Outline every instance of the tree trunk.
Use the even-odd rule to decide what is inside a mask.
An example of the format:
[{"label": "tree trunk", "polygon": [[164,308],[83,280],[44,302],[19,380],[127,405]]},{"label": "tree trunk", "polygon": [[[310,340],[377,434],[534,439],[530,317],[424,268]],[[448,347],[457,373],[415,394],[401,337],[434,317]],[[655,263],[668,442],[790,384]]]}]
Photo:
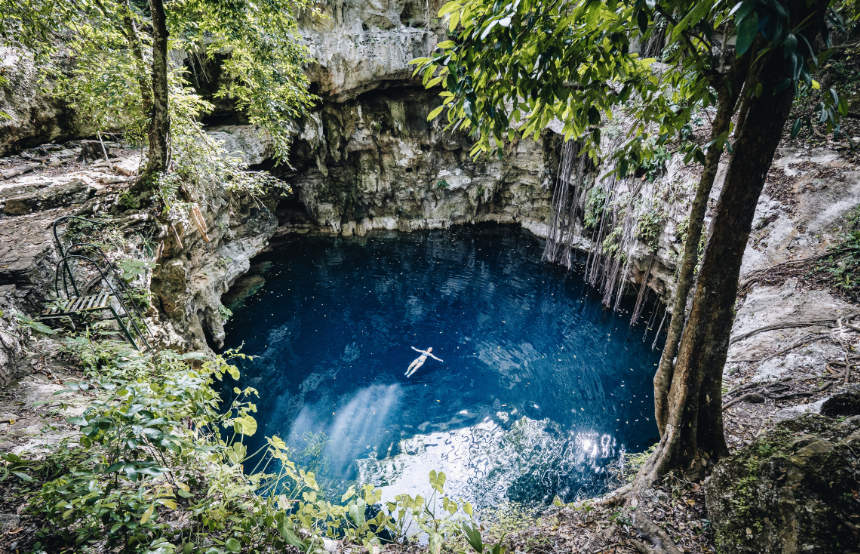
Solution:
[{"label": "tree trunk", "polygon": [[707,150],[702,172],[688,218],[687,235],[671,311],[672,315],[659,365],[653,380],[654,389],[655,417],[659,432],[663,434],[668,413],[668,397],[674,366],[674,362],[686,317],[687,304],[694,277],[694,273],[698,260],[698,248],[700,241],[709,198],[716,177],[723,148],[722,136],[729,133],[731,120],[744,79],[747,75],[749,55],[737,59],[718,92],[717,110],[712,127],[710,137],[712,144]]},{"label": "tree trunk", "polygon": [[[711,227],[711,232],[697,283],[690,315],[683,331],[668,397],[668,415],[658,448],[637,475],[637,487],[647,486],[670,470],[677,469],[700,476],[707,467],[728,452],[723,431],[721,382],[733,320],[739,273],[758,199],[792,104],[794,91],[792,86],[784,86],[786,77],[791,75],[791,68],[780,46],[760,56],[746,79],[748,94],[752,94],[760,85],[761,95],[749,99],[743,124],[738,130],[733,155]],[[827,5],[823,0],[807,5],[806,0],[795,0],[788,5],[792,26],[820,20]],[[806,39],[814,45],[816,37],[813,30]]]},{"label": "tree trunk", "polygon": [[125,36],[134,57],[137,68],[137,78],[140,90],[143,113],[150,117],[152,116],[152,91],[150,83],[147,77],[147,68],[138,31],[133,18],[133,13],[129,0],[124,2],[125,10],[123,17],[123,33]]},{"label": "tree trunk", "polygon": [[156,176],[167,168],[169,149],[168,76],[167,52],[168,46],[168,34],[163,0],[149,0],[153,30],[152,59],[152,113],[148,133],[148,140],[149,144],[147,165],[144,171],[143,180],[148,181],[151,188]]}]

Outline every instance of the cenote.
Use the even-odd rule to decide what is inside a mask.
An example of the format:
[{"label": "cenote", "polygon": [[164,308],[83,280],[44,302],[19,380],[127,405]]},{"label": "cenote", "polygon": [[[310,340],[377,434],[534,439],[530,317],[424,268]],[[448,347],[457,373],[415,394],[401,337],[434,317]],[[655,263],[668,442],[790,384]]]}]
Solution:
[{"label": "cenote", "polygon": [[[644,327],[629,327],[628,317],[605,310],[576,273],[541,262],[542,242],[514,226],[470,226],[437,231],[373,234],[363,238],[296,236],[254,261],[266,282],[237,306],[227,328],[227,346],[256,357],[241,362],[241,385],[258,388],[258,432],[247,440],[249,453],[265,444],[265,436],[278,435],[290,446],[293,459],[316,470],[318,478],[334,494],[356,481],[382,487],[384,499],[400,493],[427,494],[430,469],[447,474],[446,493],[484,507],[511,501],[539,506],[558,496],[566,501],[605,492],[609,478],[607,469],[624,451],[639,451],[656,441],[651,383],[659,352],[651,349],[652,336],[643,341]],[[409,379],[403,374],[417,354],[409,347],[430,348],[443,362],[430,359]]]}]

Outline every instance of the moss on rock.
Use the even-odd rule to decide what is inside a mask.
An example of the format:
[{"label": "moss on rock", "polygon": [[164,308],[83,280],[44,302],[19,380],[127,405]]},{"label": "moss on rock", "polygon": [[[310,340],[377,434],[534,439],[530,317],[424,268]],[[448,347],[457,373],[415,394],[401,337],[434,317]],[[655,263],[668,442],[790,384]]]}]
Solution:
[{"label": "moss on rock", "polygon": [[716,533],[717,546],[720,552],[788,553],[798,552],[856,552],[860,539],[860,498],[857,491],[860,466],[856,453],[860,451],[860,417],[836,419],[810,414],[781,423],[758,439],[719,464],[706,484],[706,502]]}]

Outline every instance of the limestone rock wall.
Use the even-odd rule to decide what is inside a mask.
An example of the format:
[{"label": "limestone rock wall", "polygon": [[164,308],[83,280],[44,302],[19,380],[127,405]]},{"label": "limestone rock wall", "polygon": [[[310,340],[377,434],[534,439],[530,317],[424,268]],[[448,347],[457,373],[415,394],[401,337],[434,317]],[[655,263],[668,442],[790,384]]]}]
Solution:
[{"label": "limestone rock wall", "polygon": [[19,49],[0,46],[0,77],[5,78],[7,82],[0,81],[0,156],[21,148],[21,147],[50,141],[60,137],[67,137],[74,134],[74,118],[70,111],[60,102],[52,98],[43,90],[44,84],[41,80],[32,55]]},{"label": "limestone rock wall", "polygon": [[290,160],[294,169],[282,175],[293,188],[304,213],[297,219],[294,214],[284,214],[285,231],[307,228],[307,223],[329,233],[363,234],[372,229],[393,229],[408,230],[445,227],[452,224],[484,221],[517,222],[539,233],[547,218],[552,184],[557,164],[557,142],[550,133],[540,142],[524,141],[510,147],[503,159],[483,158],[473,161],[469,155],[471,143],[468,137],[444,132],[437,123],[427,123],[427,114],[435,106],[434,95],[411,85],[370,92],[344,102],[328,102],[307,122]]},{"label": "limestone rock wall", "polygon": [[839,552],[854,551],[860,539],[856,523],[857,499],[852,493],[860,477],[860,467],[856,453],[860,440],[858,415],[843,420],[814,415],[807,415],[780,424],[718,465],[705,486],[708,511],[715,525],[718,551],[736,553]]},{"label": "limestone rock wall", "polygon": [[205,221],[205,236],[194,224],[175,225],[165,233],[163,247],[152,277],[151,289],[161,310],[166,315],[176,334],[184,339],[194,348],[219,347],[223,344],[225,316],[222,311],[221,297],[239,276],[248,271],[251,258],[258,254],[267,244],[276,227],[276,222],[271,206],[245,194],[228,191],[215,182],[208,191],[199,191],[195,200]]},{"label": "limestone rock wall", "polygon": [[435,16],[442,4],[443,0],[332,0],[321,6],[322,16],[306,17],[302,19],[303,33],[313,59],[309,69],[310,76],[323,96],[341,100],[352,98],[361,93],[407,79],[412,71],[407,62],[431,51],[440,36],[439,22]]}]

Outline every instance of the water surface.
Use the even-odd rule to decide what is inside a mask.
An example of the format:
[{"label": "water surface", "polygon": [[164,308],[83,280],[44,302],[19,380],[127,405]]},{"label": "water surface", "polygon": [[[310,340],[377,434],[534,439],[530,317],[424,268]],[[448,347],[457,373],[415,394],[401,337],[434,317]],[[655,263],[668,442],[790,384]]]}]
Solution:
[{"label": "water surface", "polygon": [[[429,470],[443,470],[448,477],[447,492],[483,507],[511,500],[533,504],[549,502],[556,495],[567,501],[605,491],[608,465],[624,451],[642,450],[657,439],[650,384],[658,355],[643,338],[643,328],[628,328],[626,317],[605,311],[577,275],[540,262],[541,242],[517,227],[482,226],[400,234],[374,235],[361,239],[294,237],[259,259],[266,284],[236,309],[227,329],[228,348],[243,344],[243,352],[257,357],[242,364],[242,384],[259,388],[258,433],[249,440],[251,453],[270,435],[280,435],[294,450],[294,456],[314,465],[323,480],[336,492],[355,479],[382,487],[385,495],[427,493]],[[444,362],[428,359],[411,379],[404,376],[408,364],[419,355],[409,347],[431,348]]]}]

